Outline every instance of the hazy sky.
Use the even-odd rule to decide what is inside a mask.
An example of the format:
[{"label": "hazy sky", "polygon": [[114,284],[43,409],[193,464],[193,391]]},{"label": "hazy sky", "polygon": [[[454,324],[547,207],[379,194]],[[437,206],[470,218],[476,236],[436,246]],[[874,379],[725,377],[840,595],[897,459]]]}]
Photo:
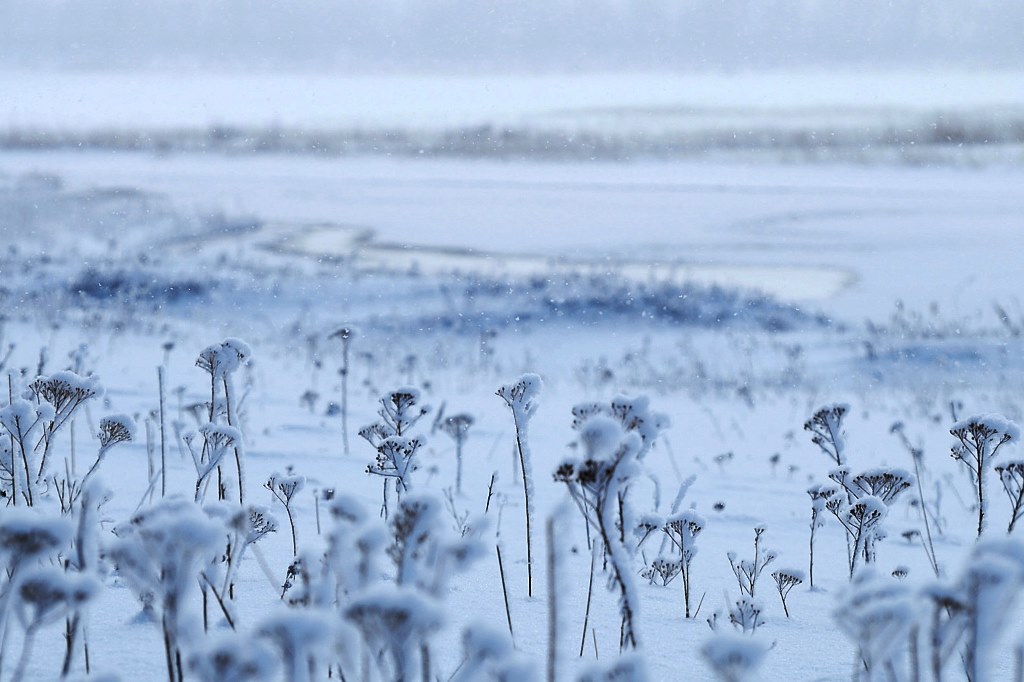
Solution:
[{"label": "hazy sky", "polygon": [[0,66],[99,68],[173,67],[433,71],[561,71],[581,69],[692,69],[881,64],[1020,68],[1024,63],[1024,2],[1013,0],[283,0],[0,0]]}]

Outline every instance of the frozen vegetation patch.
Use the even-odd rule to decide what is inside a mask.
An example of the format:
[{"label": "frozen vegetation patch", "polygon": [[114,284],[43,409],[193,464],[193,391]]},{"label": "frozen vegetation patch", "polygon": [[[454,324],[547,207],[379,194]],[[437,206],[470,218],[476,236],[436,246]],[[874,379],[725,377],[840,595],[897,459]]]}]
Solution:
[{"label": "frozen vegetation patch", "polygon": [[128,272],[124,271],[104,272],[89,267],[67,286],[70,294],[85,298],[106,300],[112,303],[125,303],[145,300],[154,301],[159,300],[171,303],[201,297],[208,292],[210,285],[195,279],[167,280],[162,281],[149,276],[142,272]]},{"label": "frozen vegetation patch", "polygon": [[[827,110],[801,112],[800,120],[783,122],[753,110],[738,118],[735,110],[700,110],[681,105],[677,108],[614,108],[555,113],[534,123],[510,125],[483,120],[476,124],[431,129],[394,127],[316,128],[255,125],[217,125],[184,129],[100,128],[91,130],[15,128],[0,129],[0,150],[78,150],[194,154],[283,154],[333,157],[354,156],[565,161],[720,158],[826,162],[937,164],[965,165],[1014,162],[1019,159],[1024,138],[1024,113],[1020,109],[917,112],[913,111],[846,112],[844,117]],[[707,121],[716,115],[727,123]]]},{"label": "frozen vegetation patch", "polygon": [[831,323],[825,316],[809,313],[759,292],[690,283],[658,282],[639,282],[615,274],[595,275],[578,274],[553,278],[534,278],[518,281],[471,280],[462,291],[464,305],[425,319],[413,320],[416,327],[442,331],[466,331],[476,333],[479,329],[517,327],[557,322],[590,325],[624,321],[706,328],[729,327],[778,332],[810,327],[826,328]]}]

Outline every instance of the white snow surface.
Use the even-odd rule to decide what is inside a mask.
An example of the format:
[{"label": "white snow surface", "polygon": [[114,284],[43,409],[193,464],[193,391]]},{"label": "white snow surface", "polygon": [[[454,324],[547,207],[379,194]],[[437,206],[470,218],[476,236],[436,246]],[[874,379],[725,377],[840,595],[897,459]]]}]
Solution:
[{"label": "white snow surface", "polygon": [[[493,658],[512,651],[494,547],[500,533],[516,652],[542,664],[547,648],[547,579],[540,532],[534,532],[534,598],[527,598],[522,489],[510,411],[494,390],[517,375],[545,393],[529,410],[531,502],[536,522],[565,507],[566,493],[551,473],[573,450],[572,407],[583,402],[605,405],[620,395],[646,395],[662,430],[630,483],[626,519],[706,519],[692,567],[694,600],[706,599],[698,618],[684,620],[680,582],[661,587],[638,577],[649,549],[616,557],[632,565],[644,661],[651,680],[678,678],[682,651],[689,680],[712,680],[715,674],[698,653],[744,668],[760,663],[761,679],[849,680],[856,645],[832,616],[837,604],[879,584],[893,599],[860,615],[914,616],[905,598],[956,590],[973,557],[995,557],[974,574],[1005,579],[1004,588],[983,595],[987,628],[1003,625],[986,651],[1019,642],[1023,627],[999,608],[1020,586],[1019,541],[975,547],[971,483],[949,453],[952,412],[1024,418],[1019,254],[1024,251],[1022,169],[1012,163],[977,167],[653,161],[627,163],[464,160],[5,150],[0,151],[0,188],[30,172],[48,175],[79,205],[139,192],[153,201],[124,221],[82,226],[75,211],[36,233],[22,228],[33,208],[3,212],[4,282],[39,286],[6,291],[0,355],[20,377],[34,377],[46,346],[46,372],[63,370],[75,353],[105,382],[106,395],[57,436],[52,470],[63,468],[73,438],[79,474],[94,461],[96,420],[108,413],[130,415],[141,427],[158,405],[156,366],[166,365],[168,430],[199,428],[191,407],[209,399],[209,375],[194,365],[200,350],[241,334],[254,361],[234,368],[231,405],[244,438],[249,497],[278,517],[279,527],[246,552],[239,567],[235,614],[245,634],[267,627],[295,637],[318,628],[320,613],[296,625],[278,621],[281,584],[293,557],[283,509],[260,484],[279,471],[292,484],[300,555],[316,557],[342,523],[347,577],[359,576],[358,545],[386,548],[379,481],[365,474],[375,450],[353,434],[377,419],[378,397],[391,387],[412,384],[425,403],[458,405],[476,419],[465,441],[465,487],[438,516],[456,532],[459,517],[483,539],[484,554],[414,614],[433,629],[433,660],[443,680],[455,673],[466,647]],[[688,88],[716,107],[737,103],[770,119],[786,104],[813,109],[869,101],[872,107],[1016,106],[1023,90],[1003,73],[982,79],[954,73],[927,81],[852,75],[841,89],[744,76],[590,81],[583,94],[540,76],[489,88],[485,80],[463,79],[416,116],[416,97],[435,81],[240,79],[67,74],[56,77],[7,74],[0,82],[20,93],[3,114],[8,125],[37,128],[287,123],[296,125],[551,120],[564,101],[599,109],[610,101],[602,89],[636,89],[627,101],[646,107],[675,106]],[[751,528],[766,526],[780,566],[806,566],[811,505],[806,490],[826,482],[830,464],[800,428],[818,406],[840,401],[851,406],[844,422],[850,471],[915,464],[890,430],[896,420],[921,454],[921,482],[945,586],[938,588],[921,543],[924,531],[915,485],[888,509],[873,497],[864,503],[885,512],[874,575],[849,586],[844,531],[825,513],[815,539],[815,590],[800,584],[790,595],[788,620],[768,580],[758,594],[767,621],[751,639],[710,632],[704,619],[738,598],[726,552],[749,556]],[[624,272],[632,282],[658,280],[674,269],[708,284],[758,286],[826,321],[778,331],[718,324],[705,327],[626,317],[585,323],[571,316],[514,320],[501,327],[426,328],[435,296],[453,317],[470,319],[479,300],[463,294],[467,272],[509,282],[566,278],[565,262],[590,273]],[[568,676],[614,660],[620,634],[617,600],[597,563],[588,633],[582,629],[592,559],[587,530],[576,514],[557,527],[560,668]],[[88,616],[92,664],[129,680],[164,676],[160,628],[146,619],[124,576],[107,575]],[[40,292],[65,291],[84,268],[111,266],[128,270],[159,264],[186,280],[241,283],[227,298],[160,298],[158,287],[131,306],[115,296],[39,309]],[[102,543],[144,504],[160,429],[106,453],[89,490],[111,492],[101,514]],[[454,445],[441,437],[425,443],[414,478],[416,493],[439,496],[454,478]],[[252,217],[253,228],[186,235],[149,214],[166,205],[187,215]],[[339,348],[326,335],[354,321],[361,331],[353,336],[348,399],[352,455],[341,454]],[[71,523],[0,506],[0,536],[48,528],[59,545],[70,543]],[[196,469],[173,435],[167,449],[169,491],[190,509]],[[62,651],[63,626],[41,630],[29,678],[52,679],[58,660],[37,652]],[[217,523],[195,511],[170,530],[176,542],[219,539]],[[1002,534],[1009,509],[996,477],[989,477],[989,534]],[[0,418],[34,420],[42,408],[3,391]],[[407,604],[407,596],[387,584],[361,597],[380,606]],[[990,656],[981,668],[998,680],[1012,677],[1012,657]],[[387,558],[367,569],[373,578],[394,573]],[[606,424],[593,435],[606,446],[618,433]],[[7,646],[18,652],[22,633],[12,625]],[[464,633],[480,621],[489,631]],[[530,669],[520,658],[502,665]]]}]

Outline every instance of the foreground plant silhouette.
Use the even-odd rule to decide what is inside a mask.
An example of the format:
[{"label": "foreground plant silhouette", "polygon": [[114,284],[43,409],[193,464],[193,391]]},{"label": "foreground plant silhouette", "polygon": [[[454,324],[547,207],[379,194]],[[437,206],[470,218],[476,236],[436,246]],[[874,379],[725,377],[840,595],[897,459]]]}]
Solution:
[{"label": "foreground plant silhouette", "polygon": [[532,524],[533,514],[531,504],[531,494],[533,485],[530,452],[527,438],[529,422],[536,410],[538,397],[543,383],[537,374],[524,374],[516,382],[500,387],[495,394],[502,398],[511,410],[516,434],[516,444],[523,481],[526,527],[527,564],[528,574],[528,596],[532,596],[533,577]]},{"label": "foreground plant silhouette", "polygon": [[958,443],[951,448],[952,457],[966,466],[969,470],[974,484],[978,515],[977,536],[980,538],[984,530],[986,521],[985,474],[991,460],[995,457],[1002,446],[1020,440],[1020,431],[1017,425],[998,415],[982,415],[959,421],[950,429],[950,433],[957,439]]},{"label": "foreground plant silhouette", "polygon": [[639,647],[636,622],[638,614],[639,600],[632,577],[633,571],[629,553],[621,537],[617,524],[620,496],[637,470],[637,458],[642,446],[641,437],[635,432],[625,433],[618,421],[603,415],[595,415],[587,420],[579,430],[579,441],[583,454],[582,460],[568,459],[559,465],[555,473],[555,480],[566,485],[570,495],[590,526],[594,529],[606,550],[611,572],[611,585],[618,593],[621,618],[620,635],[620,649]]}]

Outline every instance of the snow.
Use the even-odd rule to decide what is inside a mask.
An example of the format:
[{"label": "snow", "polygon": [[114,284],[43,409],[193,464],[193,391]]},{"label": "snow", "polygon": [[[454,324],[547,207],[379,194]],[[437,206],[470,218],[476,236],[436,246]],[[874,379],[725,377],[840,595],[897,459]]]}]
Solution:
[{"label": "snow", "polygon": [[738,682],[754,678],[759,665],[767,652],[767,646],[756,639],[728,632],[720,632],[713,635],[701,648],[701,653],[722,680],[734,680]]},{"label": "snow", "polygon": [[[549,590],[540,532],[528,567],[515,425],[520,423],[532,519],[553,519],[561,676],[620,676],[679,677],[679,652],[689,652],[687,679],[847,679],[859,648],[877,665],[909,661],[908,628],[919,627],[922,648],[938,603],[975,605],[973,627],[962,612],[944,624],[960,638],[946,662],[946,677],[956,678],[968,626],[976,631],[979,679],[1011,679],[1014,661],[993,653],[1020,640],[1012,609],[1024,578],[1019,540],[997,538],[1010,510],[993,479],[987,493],[991,530],[975,545],[971,479],[949,453],[952,411],[1019,439],[1022,313],[1012,294],[1020,286],[1021,172],[1013,163],[908,167],[871,155],[867,165],[756,160],[539,161],[198,154],[3,150],[0,157],[0,231],[3,235],[0,341],[0,369],[11,369],[13,404],[0,392],[0,425],[51,420],[57,414],[22,389],[37,375],[82,383],[103,375],[106,392],[77,413],[53,446],[49,476],[61,477],[73,444],[80,474],[114,423],[136,436],[103,454],[103,486],[93,478],[65,519],[55,499],[57,477],[39,483],[40,510],[0,506],[2,580],[62,565],[102,583],[87,610],[90,654],[97,669],[117,670],[123,679],[157,679],[165,675],[158,592],[182,598],[182,651],[199,679],[233,679],[212,665],[250,667],[239,679],[308,676],[301,651],[316,653],[318,680],[329,658],[359,673],[366,640],[390,652],[381,676],[421,661],[420,639],[428,641],[433,677],[535,679],[546,668]],[[250,93],[215,76],[193,81],[194,94],[160,111],[160,77],[125,79],[141,87],[121,111],[97,100],[116,73],[92,80],[96,90],[61,113],[48,107],[81,91],[90,76],[65,76],[66,92],[48,91],[45,74],[28,86],[10,120],[80,129],[168,125],[271,124],[289,91],[298,97],[282,125],[358,124],[360,107],[413,128],[414,83],[392,104],[340,97],[397,84],[397,80],[322,82],[320,113],[303,100],[302,81],[268,78]],[[640,79],[626,100],[600,90],[613,80],[590,79],[581,105],[667,107],[681,97],[663,84],[706,84],[692,95],[720,105],[743,104],[723,125],[777,120],[777,104],[793,102],[800,125],[815,121],[816,109],[867,97],[900,109],[1016,103],[1015,80],[948,78],[957,94],[895,74],[886,82],[861,73],[837,91],[742,74]],[[365,474],[378,446],[357,441],[345,457],[339,420],[326,405],[338,399],[340,352],[329,336],[342,327],[361,330],[350,337],[350,424],[372,424],[395,393],[412,398],[408,429],[426,403],[455,405],[474,420],[464,451],[464,490],[441,503],[457,467],[451,438],[421,440],[403,504],[422,503],[421,535],[394,566],[397,506],[382,520],[379,481]],[[577,94],[557,79],[512,79],[483,98],[484,79],[468,78],[429,106],[460,96],[439,127],[489,120],[611,128],[618,110],[551,113]],[[851,499],[826,482],[832,466],[800,428],[821,405],[845,407],[846,466],[834,476],[851,486],[856,476],[919,479],[942,578],[932,578],[918,493]],[[244,441],[250,508],[228,499],[193,504],[197,469],[173,427]],[[794,587],[787,620],[771,580],[740,605],[728,552],[750,571],[750,528],[768,528],[774,567],[803,579],[812,509],[817,509],[814,589]],[[622,455],[600,520],[615,540],[589,580],[596,528],[575,511],[555,467]],[[662,524],[700,525],[699,552],[690,536],[695,618],[684,618],[680,580],[663,587],[634,577],[664,554]],[[168,499],[154,489],[158,365],[166,377]],[[64,627],[42,626],[25,677],[56,677]],[[650,112],[620,128],[707,125],[719,109]],[[209,425],[210,379],[229,373],[233,423]],[[208,589],[209,633],[203,633],[200,586],[233,585],[235,636]],[[640,652],[618,658],[622,594],[633,607]],[[295,554],[282,514],[264,481],[287,497],[299,538]],[[714,319],[664,315],[675,297],[685,296]],[[756,286],[780,299],[682,285],[695,280],[711,286]],[[786,325],[734,323],[754,307],[761,319],[778,313]],[[15,619],[7,621],[8,649],[19,652],[24,636]],[[914,460],[890,431],[894,420],[920,456]],[[856,124],[882,115],[872,108],[845,114]],[[624,568],[622,589],[608,590],[613,564]],[[16,466],[5,430],[0,465]],[[729,610],[752,630],[743,636],[728,623]],[[870,531],[851,541],[839,520]],[[508,608],[494,551],[500,540]],[[291,587],[281,600],[286,571],[298,557]],[[203,348],[219,370],[194,366]],[[638,548],[637,525],[657,536]],[[282,99],[254,102],[275,85]],[[158,568],[185,578],[162,584]],[[309,390],[321,396],[313,407],[299,400]],[[847,540],[858,557],[851,581]],[[831,489],[835,514],[821,514]],[[228,542],[238,565],[223,565]],[[624,303],[650,293],[644,307]]]},{"label": "snow", "polygon": [[1006,436],[1010,442],[1016,442],[1020,440],[1020,427],[1015,423],[998,414],[987,414],[965,418],[954,423],[950,429],[951,433],[971,431],[972,427],[979,426],[993,432],[993,443]]},{"label": "snow", "polygon": [[612,455],[622,442],[623,431],[619,423],[609,417],[598,415],[588,418],[581,427],[579,438],[589,459],[604,459]]}]

